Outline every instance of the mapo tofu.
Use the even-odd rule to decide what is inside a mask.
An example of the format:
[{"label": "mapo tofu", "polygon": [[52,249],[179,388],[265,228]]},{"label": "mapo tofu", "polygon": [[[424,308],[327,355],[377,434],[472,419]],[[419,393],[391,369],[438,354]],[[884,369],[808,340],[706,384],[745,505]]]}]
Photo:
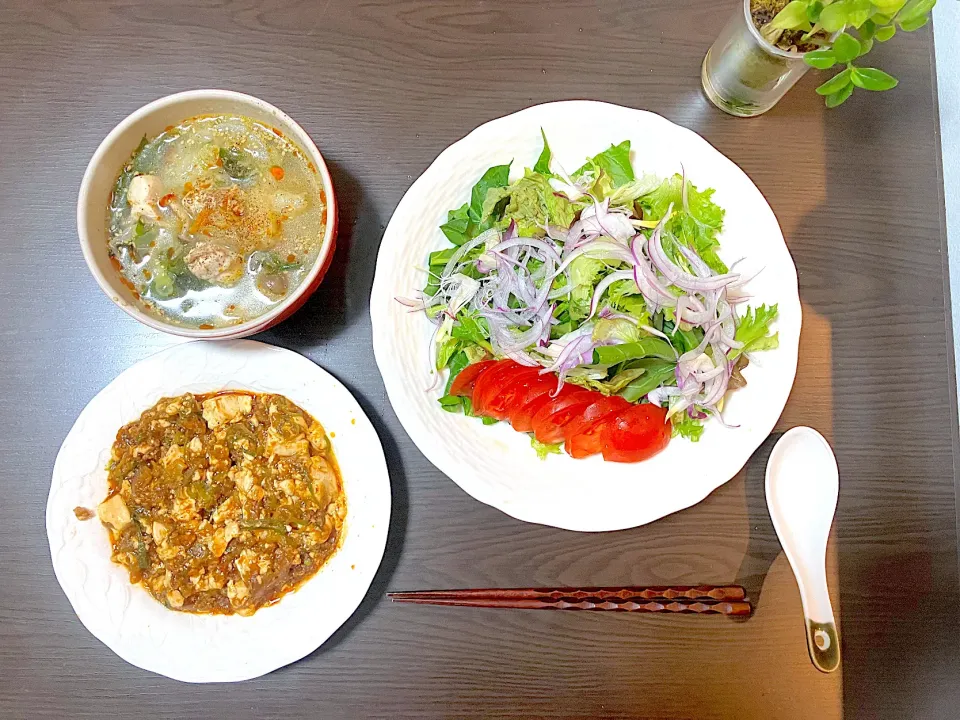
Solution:
[{"label": "mapo tofu", "polygon": [[317,572],[339,546],[347,506],[337,464],[325,429],[306,412],[281,395],[228,392],[165,398],[118,432],[108,469],[109,493],[98,509],[98,516],[110,533],[114,561],[128,569],[131,582],[138,583],[170,609],[192,612],[248,615],[276,601]]}]

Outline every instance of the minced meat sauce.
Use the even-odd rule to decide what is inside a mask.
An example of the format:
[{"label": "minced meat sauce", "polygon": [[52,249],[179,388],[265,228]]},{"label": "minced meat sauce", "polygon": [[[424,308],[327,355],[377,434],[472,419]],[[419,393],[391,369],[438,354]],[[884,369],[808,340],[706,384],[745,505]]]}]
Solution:
[{"label": "minced meat sauce", "polygon": [[342,483],[329,440],[321,424],[282,395],[233,392],[165,398],[118,432],[108,469],[109,494],[97,512],[110,534],[114,560],[129,570],[131,583],[138,583],[168,608],[190,612],[248,615],[278,599],[314,574],[338,548],[346,507]]}]

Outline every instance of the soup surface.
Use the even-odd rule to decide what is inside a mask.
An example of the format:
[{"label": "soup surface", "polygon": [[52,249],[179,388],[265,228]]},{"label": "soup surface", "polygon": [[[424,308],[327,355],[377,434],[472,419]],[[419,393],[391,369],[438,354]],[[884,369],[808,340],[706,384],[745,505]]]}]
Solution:
[{"label": "soup surface", "polygon": [[141,299],[148,311],[168,322],[191,328],[211,329],[242,323],[264,314],[288,296],[304,279],[317,257],[325,231],[326,201],[316,169],[303,152],[279,131],[236,114],[194,117],[152,139],[145,138],[118,177],[108,207],[108,238],[111,260],[126,285]]},{"label": "soup surface", "polygon": [[96,512],[110,534],[113,560],[128,569],[131,582],[140,584],[167,608],[189,612],[248,615],[274,602],[314,574],[337,549],[346,512],[342,483],[332,448],[322,425],[300,408],[281,395],[229,392],[206,395],[187,394],[162,400],[118,432],[108,469],[108,494]]}]

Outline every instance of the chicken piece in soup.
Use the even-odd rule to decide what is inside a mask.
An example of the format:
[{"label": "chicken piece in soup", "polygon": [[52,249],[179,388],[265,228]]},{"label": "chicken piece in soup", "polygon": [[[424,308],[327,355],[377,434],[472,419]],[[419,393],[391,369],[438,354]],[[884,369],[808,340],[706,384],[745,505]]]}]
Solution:
[{"label": "chicken piece in soup", "polygon": [[230,114],[194,117],[149,140],[146,136],[118,177],[108,207],[108,239],[111,261],[125,283],[149,311],[167,322],[189,328],[211,329],[236,325],[263,315],[290,295],[301,284],[315,262],[323,240],[327,218],[326,200],[316,168],[296,145],[278,131],[249,118]]}]

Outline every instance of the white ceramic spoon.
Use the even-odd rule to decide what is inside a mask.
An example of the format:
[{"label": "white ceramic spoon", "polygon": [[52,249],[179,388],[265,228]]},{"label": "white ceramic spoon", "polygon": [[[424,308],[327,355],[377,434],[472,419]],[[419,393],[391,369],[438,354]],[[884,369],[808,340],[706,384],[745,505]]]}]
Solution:
[{"label": "white ceramic spoon", "polygon": [[836,459],[827,441],[816,431],[808,427],[796,427],[785,433],[772,450],[766,469],[765,488],[768,507],[777,534],[798,582],[806,624],[807,642],[811,659],[816,668],[827,673],[836,670],[840,662],[839,640],[828,590],[825,565],[827,542],[838,499],[839,481]]}]

